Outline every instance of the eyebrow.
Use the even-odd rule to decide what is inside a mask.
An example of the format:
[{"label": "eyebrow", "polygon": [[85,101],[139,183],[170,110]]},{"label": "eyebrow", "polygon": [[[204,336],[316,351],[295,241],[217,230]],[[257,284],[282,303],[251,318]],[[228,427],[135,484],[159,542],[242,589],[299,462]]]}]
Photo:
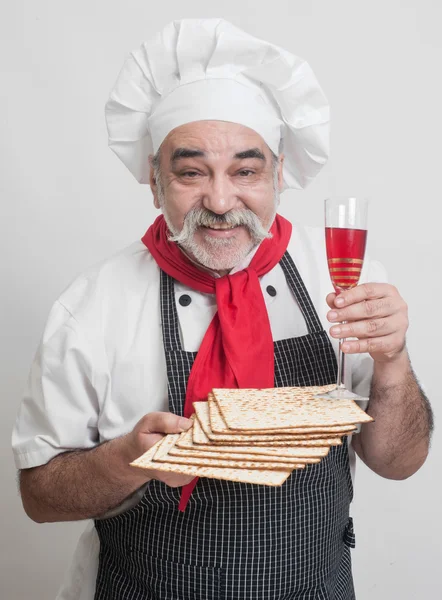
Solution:
[{"label": "eyebrow", "polygon": [[171,156],[171,163],[174,164],[179,160],[184,158],[188,158],[203,157],[207,155],[202,150],[180,147],[182,148],[176,148],[173,152]]},{"label": "eyebrow", "polygon": [[244,159],[253,158],[261,160],[265,162],[266,160],[264,154],[257,148],[253,148],[234,154],[234,158],[239,160]]},{"label": "eyebrow", "polygon": [[[205,157],[206,153],[199,149],[194,149],[181,147],[174,150],[171,156],[171,163],[173,164],[181,159]],[[251,148],[246,150],[239,152],[234,155],[234,159],[240,160],[249,159],[258,159],[266,163],[265,155],[257,148]]]}]

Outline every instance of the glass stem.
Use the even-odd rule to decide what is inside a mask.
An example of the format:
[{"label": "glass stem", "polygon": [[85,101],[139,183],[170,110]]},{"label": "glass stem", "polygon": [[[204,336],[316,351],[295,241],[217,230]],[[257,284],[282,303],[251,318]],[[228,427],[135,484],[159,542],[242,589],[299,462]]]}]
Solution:
[{"label": "glass stem", "polygon": [[338,365],[337,388],[340,389],[345,389],[344,379],[345,371],[345,353],[342,352],[342,345],[345,341],[345,338],[339,339],[338,358]]}]

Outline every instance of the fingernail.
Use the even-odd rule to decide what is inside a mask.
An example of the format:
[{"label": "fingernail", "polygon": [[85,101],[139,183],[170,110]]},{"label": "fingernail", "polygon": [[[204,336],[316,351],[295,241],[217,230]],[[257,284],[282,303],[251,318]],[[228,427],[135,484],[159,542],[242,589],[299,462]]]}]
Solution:
[{"label": "fingernail", "polygon": [[335,300],[335,304],[338,306],[342,306],[344,303],[344,298],[340,297],[339,297]]},{"label": "fingernail", "polygon": [[334,335],[339,335],[341,332],[341,328],[339,327],[334,327],[331,329],[331,333]]},{"label": "fingernail", "polygon": [[186,431],[192,426],[192,422],[191,420],[184,417],[180,417],[178,424],[179,428],[181,431],[182,432]]},{"label": "fingernail", "polygon": [[338,313],[334,311],[330,311],[332,312],[329,312],[328,317],[330,321],[334,321],[337,320],[338,316]]}]

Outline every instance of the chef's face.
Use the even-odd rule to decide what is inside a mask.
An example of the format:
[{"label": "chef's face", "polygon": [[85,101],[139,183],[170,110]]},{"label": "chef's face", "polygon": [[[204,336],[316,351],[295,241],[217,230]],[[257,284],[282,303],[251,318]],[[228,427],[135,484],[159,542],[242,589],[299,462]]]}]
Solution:
[{"label": "chef's face", "polygon": [[155,207],[162,209],[173,241],[179,244],[188,255],[199,264],[221,273],[228,271],[236,265],[257,245],[266,238],[275,216],[282,184],[282,155],[276,160],[266,143],[255,131],[237,124],[220,121],[199,121],[179,127],[172,131],[163,142],[156,160],[151,160],[151,186],[154,196]]}]

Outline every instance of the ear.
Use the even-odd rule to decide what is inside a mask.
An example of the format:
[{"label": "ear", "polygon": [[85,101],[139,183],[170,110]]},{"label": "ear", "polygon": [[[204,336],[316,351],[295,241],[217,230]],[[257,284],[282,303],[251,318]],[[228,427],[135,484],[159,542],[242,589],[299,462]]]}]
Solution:
[{"label": "ear", "polygon": [[153,155],[149,155],[149,159],[150,171],[149,179],[150,187],[152,192],[154,204],[155,208],[160,209],[160,205],[158,197],[158,188],[157,183],[155,179],[153,164]]},{"label": "ear", "polygon": [[283,191],[284,183],[283,168],[284,162],[284,158],[285,160],[284,154],[280,154],[279,156],[278,175],[278,179],[279,191],[281,192]]}]

